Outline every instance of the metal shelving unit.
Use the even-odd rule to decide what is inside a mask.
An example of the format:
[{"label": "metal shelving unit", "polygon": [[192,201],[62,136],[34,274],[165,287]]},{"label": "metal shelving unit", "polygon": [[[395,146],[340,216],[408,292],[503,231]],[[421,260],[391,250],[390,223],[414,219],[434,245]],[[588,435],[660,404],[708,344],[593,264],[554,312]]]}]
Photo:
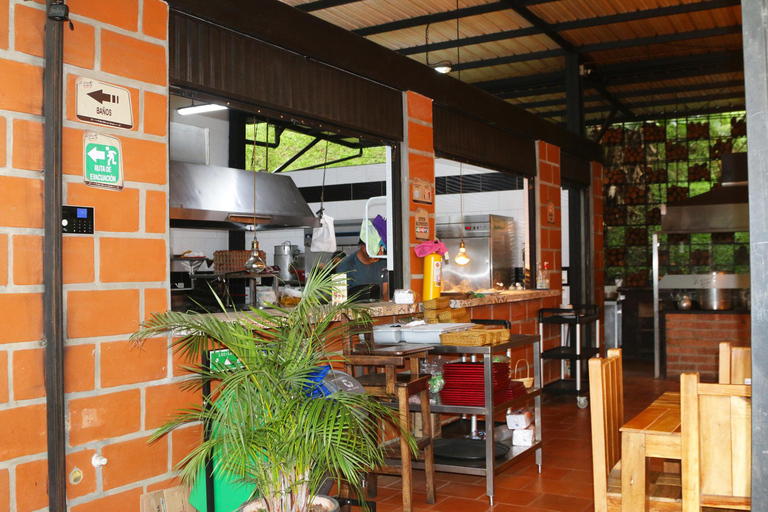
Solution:
[{"label": "metal shelving unit", "polygon": [[[492,506],[494,493],[495,476],[510,467],[523,457],[534,451],[537,464],[541,472],[542,459],[541,406],[540,340],[538,336],[530,335],[512,335],[509,341],[490,346],[457,346],[437,345],[430,351],[430,355],[455,355],[475,357],[481,356],[484,367],[485,391],[485,407],[454,406],[441,404],[431,405],[431,412],[438,413],[464,415],[482,415],[492,428],[485,428],[486,458],[481,461],[449,461],[436,459],[436,471],[485,476],[487,493]],[[528,389],[526,395],[494,405],[492,373],[494,355],[530,345],[533,349],[534,386]],[[493,415],[525,405],[534,402],[535,443],[531,446],[513,446],[510,439],[503,441],[494,441]],[[443,426],[443,437],[457,437],[471,435],[475,429],[474,422],[469,427],[469,421],[461,421]],[[495,458],[494,453],[495,442],[503,443],[511,449],[503,458]],[[414,467],[423,468],[423,464],[414,463]],[[418,409],[419,405],[411,405],[414,411]]]},{"label": "metal shelving unit", "polygon": [[[559,380],[544,386],[544,391],[556,394],[575,394],[577,398],[577,403],[580,408],[586,408],[588,404],[588,381],[582,378],[582,366],[585,361],[600,353],[600,341],[599,337],[600,327],[599,312],[597,306],[591,305],[585,305],[567,309],[547,308],[539,310],[539,334],[543,343],[543,331],[544,324],[553,324],[561,326],[561,346],[543,351],[541,355],[542,363],[541,373],[543,373],[543,359],[559,360],[561,372]],[[582,346],[582,327],[595,322],[595,347],[588,342]],[[562,328],[567,325],[575,328],[575,342],[572,347],[569,343],[570,336],[564,334]],[[571,371],[576,373],[569,379],[565,378],[565,361],[571,361]]]}]

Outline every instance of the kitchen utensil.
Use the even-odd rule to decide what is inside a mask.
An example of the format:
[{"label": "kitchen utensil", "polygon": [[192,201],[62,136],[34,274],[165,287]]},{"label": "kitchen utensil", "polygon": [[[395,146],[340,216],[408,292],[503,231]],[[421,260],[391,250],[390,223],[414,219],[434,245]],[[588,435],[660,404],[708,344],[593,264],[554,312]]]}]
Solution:
[{"label": "kitchen utensil", "polygon": [[710,288],[698,290],[698,301],[701,309],[713,311],[726,310],[732,309],[732,289]]},{"label": "kitchen utensil", "polygon": [[275,266],[280,268],[279,278],[284,281],[289,281],[293,279],[296,266],[297,268],[299,250],[297,245],[292,245],[288,240],[282,244],[274,247],[274,256]]},{"label": "kitchen utensil", "polygon": [[690,310],[692,306],[692,302],[691,297],[687,295],[683,295],[678,301],[677,304],[677,308],[680,310]]}]

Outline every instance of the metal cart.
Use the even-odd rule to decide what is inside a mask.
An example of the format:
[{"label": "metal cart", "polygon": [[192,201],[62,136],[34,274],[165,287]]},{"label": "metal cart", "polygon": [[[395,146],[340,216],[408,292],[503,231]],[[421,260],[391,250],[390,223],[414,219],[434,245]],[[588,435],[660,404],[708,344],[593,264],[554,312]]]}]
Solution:
[{"label": "metal cart", "polygon": [[[561,326],[561,346],[547,350],[541,352],[541,372],[543,376],[543,363],[547,359],[560,361],[560,379],[543,387],[544,392],[559,394],[576,394],[578,407],[582,409],[588,407],[588,380],[582,378],[582,363],[600,352],[600,329],[599,308],[594,305],[584,305],[571,308],[546,308],[539,310],[539,334],[542,346],[544,341],[543,334],[544,324],[556,324]],[[589,343],[582,345],[582,329],[585,325],[595,323],[595,347]],[[565,378],[565,361],[571,361],[571,371],[576,373],[569,378]],[[575,328],[575,343],[571,346],[570,339],[570,325]]]},{"label": "metal cart", "polygon": [[[502,472],[532,452],[535,452],[535,460],[541,472],[542,458],[541,387],[539,338],[532,335],[512,335],[510,340],[489,346],[459,346],[437,345],[430,350],[430,355],[481,356],[484,367],[485,389],[485,404],[481,407],[436,404],[431,406],[431,412],[436,413],[472,416],[484,416],[485,420],[490,426],[485,426],[486,457],[482,460],[470,461],[445,460],[435,457],[435,467],[437,471],[482,476],[486,477],[486,490],[492,506],[493,502],[495,476]],[[494,403],[492,388],[492,362],[494,354],[505,354],[507,351],[531,345],[533,354],[534,384],[524,395],[501,403]],[[511,439],[499,442],[509,445],[510,450],[504,457],[496,458],[494,451],[494,439],[493,416],[504,413],[509,409],[515,409],[531,403],[532,401],[534,405],[535,440],[533,446],[512,446]],[[458,422],[443,427],[441,437],[472,435],[472,427],[467,420]],[[423,468],[423,463],[414,462],[414,468]],[[411,410],[416,411],[419,405],[411,405]]]}]

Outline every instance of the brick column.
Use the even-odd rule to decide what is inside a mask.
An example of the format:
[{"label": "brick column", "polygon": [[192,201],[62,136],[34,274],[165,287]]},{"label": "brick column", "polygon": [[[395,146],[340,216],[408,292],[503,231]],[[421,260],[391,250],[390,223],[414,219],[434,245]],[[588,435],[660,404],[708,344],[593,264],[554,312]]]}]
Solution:
[{"label": "brick column", "polygon": [[[542,141],[537,142],[537,155],[538,171],[535,184],[538,216],[536,221],[537,235],[537,260],[543,268],[545,262],[549,262],[549,271],[550,289],[557,290],[562,290],[562,255],[561,220],[561,203],[560,148]],[[550,222],[550,210],[555,212]],[[533,274],[537,269],[532,269]]]},{"label": "brick column", "polygon": [[[404,156],[407,161],[407,169],[403,169],[403,179],[407,181],[407,188],[408,198],[402,203],[408,207],[407,215],[408,221],[407,228],[408,232],[403,236],[408,240],[404,272],[410,284],[406,283],[406,287],[410,287],[414,291],[417,302],[421,301],[423,282],[423,260],[414,254],[413,248],[421,242],[415,238],[415,215],[417,209],[425,209],[429,215],[429,231],[431,239],[435,239],[435,218],[434,185],[435,181],[432,112],[432,100],[424,96],[408,91],[405,95],[404,101],[406,105],[406,135]],[[424,180],[431,184],[433,201],[431,205],[413,202],[413,186],[415,178]]]},{"label": "brick column", "polygon": [[[68,507],[75,512],[98,510],[138,510],[141,493],[171,484],[171,469],[184,449],[199,439],[199,429],[186,429],[149,446],[147,439],[172,410],[200,400],[177,389],[178,374],[166,338],[151,340],[139,351],[126,342],[141,320],[168,307],[168,113],[167,42],[168,6],[162,0],[122,0],[113,2],[70,2],[75,31],[64,30],[65,115],[63,139],[64,204],[95,207],[95,235],[64,235],[63,252],[66,336],[65,361],[65,388],[68,412],[67,459],[68,471],[77,466],[83,473],[82,481],[67,487]],[[43,152],[42,84],[45,1],[0,0],[0,145],[0,347],[0,511],[30,511],[47,507],[46,403],[44,381],[42,331]],[[131,131],[80,123],[75,116],[75,79],[80,76],[101,80],[130,90],[134,127]],[[90,188],[83,184],[83,134],[86,129],[107,134],[121,139],[125,184],[123,191]],[[109,459],[108,465],[95,470],[89,460],[97,451]]]}]

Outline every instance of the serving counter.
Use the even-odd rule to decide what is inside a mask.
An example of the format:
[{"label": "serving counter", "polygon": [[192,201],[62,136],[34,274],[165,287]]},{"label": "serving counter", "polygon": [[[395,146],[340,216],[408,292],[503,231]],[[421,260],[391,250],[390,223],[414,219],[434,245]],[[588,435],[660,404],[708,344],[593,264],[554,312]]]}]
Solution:
[{"label": "serving counter", "polygon": [[[513,324],[528,320],[532,322],[526,329],[533,326],[533,330],[529,332],[516,332],[513,326],[513,334],[535,334],[535,326],[538,310],[544,307],[556,307],[559,303],[561,292],[557,290],[523,290],[519,291],[510,291],[492,295],[462,299],[454,299],[450,301],[450,308],[457,308],[464,307],[470,310],[472,318],[509,320]],[[393,302],[373,302],[366,305],[372,317],[379,323],[395,322],[400,317],[416,315],[424,312],[423,303],[407,304],[397,304]],[[219,312],[210,314],[221,319],[234,319],[239,318],[240,312]]]}]

